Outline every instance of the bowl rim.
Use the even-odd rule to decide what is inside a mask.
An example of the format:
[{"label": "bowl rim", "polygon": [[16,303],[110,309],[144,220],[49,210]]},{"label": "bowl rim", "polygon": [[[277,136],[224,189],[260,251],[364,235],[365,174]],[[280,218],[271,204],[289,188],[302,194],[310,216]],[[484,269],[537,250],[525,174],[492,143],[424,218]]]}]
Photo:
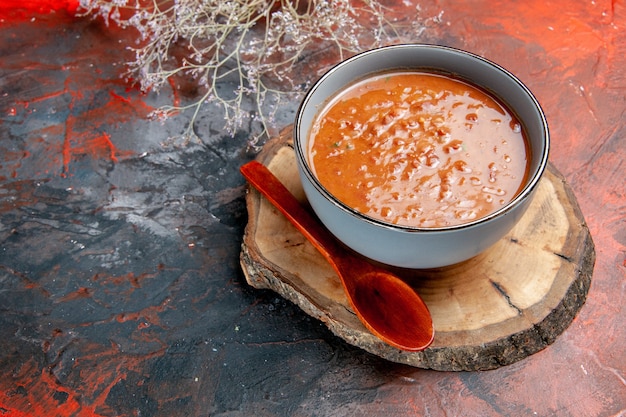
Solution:
[{"label": "bowl rim", "polygon": [[[527,86],[515,75],[500,65],[488,59],[474,53],[454,47],[423,43],[406,43],[380,47],[364,51],[354,55],[334,65],[323,74],[309,89],[302,100],[297,110],[293,131],[294,147],[301,170],[313,186],[324,198],[342,211],[350,215],[375,226],[397,231],[428,233],[451,231],[465,229],[489,222],[496,218],[503,216],[517,207],[525,200],[531,196],[541,179],[548,164],[550,145],[550,137],[548,123],[544,112],[539,102]],[[303,148],[301,136],[299,132],[302,124],[302,115],[305,109],[309,105],[312,96],[320,87],[324,81],[331,77],[338,69],[350,65],[367,56],[394,49],[426,49],[437,49],[462,55],[481,61],[496,70],[501,72],[515,84],[528,96],[539,115],[545,141],[543,151],[537,168],[521,191],[510,201],[498,210],[471,221],[448,226],[432,227],[424,227],[394,224],[372,217],[353,208],[339,200],[324,187],[313,173],[308,163],[307,152]],[[388,70],[394,70],[391,66]],[[355,81],[360,78],[356,76]],[[366,77],[367,73],[361,76]],[[470,80],[463,80],[470,83]],[[331,95],[329,99],[335,96]]]}]

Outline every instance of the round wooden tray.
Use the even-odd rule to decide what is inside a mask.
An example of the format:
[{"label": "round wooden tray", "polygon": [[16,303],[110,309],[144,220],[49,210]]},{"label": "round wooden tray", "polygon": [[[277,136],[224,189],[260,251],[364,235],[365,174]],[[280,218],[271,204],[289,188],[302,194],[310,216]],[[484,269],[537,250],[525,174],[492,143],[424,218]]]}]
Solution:
[{"label": "round wooden tray", "polygon": [[[387,345],[367,331],[349,307],[338,278],[322,256],[282,215],[255,190],[249,190],[246,198],[249,217],[241,252],[241,264],[248,283],[255,288],[269,288],[296,304],[309,315],[322,321],[335,334],[347,342],[388,360],[421,368],[450,371],[494,369],[518,361],[548,346],[566,329],[584,303],[591,281],[595,257],[593,241],[572,191],[553,166],[549,166],[528,211],[512,231],[483,254],[462,263],[444,268],[428,270],[396,270],[423,298],[431,312],[436,333],[433,345],[421,352],[405,352]],[[286,129],[281,135],[267,143],[257,159],[264,164],[306,205],[306,200],[300,184],[290,134],[292,129]]]}]

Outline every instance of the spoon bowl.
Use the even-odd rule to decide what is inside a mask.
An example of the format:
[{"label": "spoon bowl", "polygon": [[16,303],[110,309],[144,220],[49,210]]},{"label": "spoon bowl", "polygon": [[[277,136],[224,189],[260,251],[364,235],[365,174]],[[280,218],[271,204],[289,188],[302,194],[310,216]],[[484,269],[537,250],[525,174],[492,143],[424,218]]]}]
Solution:
[{"label": "spoon bowl", "polygon": [[417,295],[411,287],[394,275],[387,272],[375,271],[358,277],[359,282],[352,291],[352,301],[355,308],[362,315],[361,319],[369,330],[383,340],[394,340],[391,344],[403,350],[412,351],[421,350],[432,342],[434,335],[432,320],[425,320],[425,306],[421,300],[416,300]]},{"label": "spoon bowl", "polygon": [[384,342],[399,349],[409,351],[420,351],[428,347],[434,339],[434,332],[431,315],[421,297],[405,282],[387,270],[371,263],[342,246],[328,230],[304,208],[271,171],[259,162],[253,161],[242,166],[240,170],[249,183],[253,186],[277,208],[317,249],[331,265],[339,277],[351,306],[365,327]]}]

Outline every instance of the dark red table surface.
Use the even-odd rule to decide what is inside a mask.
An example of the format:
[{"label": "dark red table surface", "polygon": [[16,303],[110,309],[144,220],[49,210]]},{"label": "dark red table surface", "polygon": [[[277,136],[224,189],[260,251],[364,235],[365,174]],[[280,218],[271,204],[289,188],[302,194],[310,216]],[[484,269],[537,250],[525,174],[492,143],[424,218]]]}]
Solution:
[{"label": "dark red table surface", "polygon": [[[245,129],[232,138],[223,133],[220,114],[206,110],[197,123],[200,141],[185,143],[177,139],[187,121],[186,115],[162,123],[148,119],[149,110],[174,99],[173,93],[142,94],[119,78],[127,34],[86,19],[60,13],[0,20],[0,416],[392,416],[626,416],[626,185],[626,4],[622,1],[440,1],[421,5],[425,16],[443,11],[442,22],[428,32],[428,41],[463,48],[494,60],[519,76],[537,96],[547,114],[552,136],[551,162],[562,172],[576,194],[596,245],[597,259],[588,300],[570,327],[550,347],[521,361],[493,371],[450,373],[422,370],[387,362],[342,342],[319,323],[273,293],[248,288],[240,270],[238,256],[246,218],[244,199],[245,186],[237,167],[253,158]],[[285,126],[294,114],[283,114]]]}]

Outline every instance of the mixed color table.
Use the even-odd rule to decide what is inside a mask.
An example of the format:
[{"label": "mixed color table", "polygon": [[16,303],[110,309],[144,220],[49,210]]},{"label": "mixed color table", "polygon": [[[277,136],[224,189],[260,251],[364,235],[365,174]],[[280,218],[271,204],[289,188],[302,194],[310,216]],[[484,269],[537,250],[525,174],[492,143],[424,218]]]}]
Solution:
[{"label": "mixed color table", "polygon": [[[0,416],[386,416],[626,416],[626,220],[626,4],[622,1],[438,1],[421,4],[422,15],[440,16],[435,25],[414,40],[457,47],[485,56],[512,71],[535,93],[547,115],[552,137],[551,163],[562,173],[576,196],[595,243],[596,263],[586,303],[570,326],[550,346],[518,362],[485,372],[439,372],[393,363],[345,343],[323,325],[272,291],[254,289],[246,283],[238,261],[247,215],[244,198],[246,187],[238,167],[257,156],[244,129],[232,137],[224,132],[222,115],[207,110],[196,123],[199,140],[185,142],[181,136],[189,119],[184,115],[161,122],[148,118],[151,111],[185,93],[167,89],[158,94],[144,94],[120,77],[129,52],[124,48],[130,34],[91,19],[73,16],[75,2],[63,2],[67,7],[29,16],[4,10],[0,25],[0,398]],[[293,113],[280,115],[285,125],[292,123]]]}]

